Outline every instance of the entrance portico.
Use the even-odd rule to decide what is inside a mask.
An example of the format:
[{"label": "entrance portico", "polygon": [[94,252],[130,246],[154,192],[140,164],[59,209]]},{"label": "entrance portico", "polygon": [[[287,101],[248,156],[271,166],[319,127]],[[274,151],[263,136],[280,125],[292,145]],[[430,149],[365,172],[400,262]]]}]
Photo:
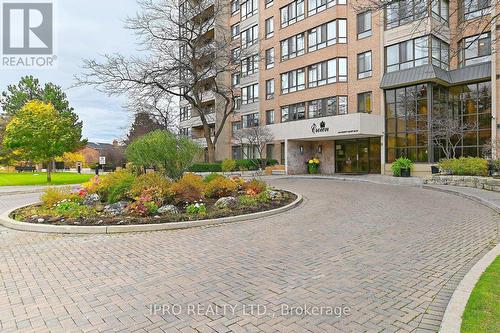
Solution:
[{"label": "entrance portico", "polygon": [[323,174],[346,173],[380,173],[383,168],[383,121],[381,116],[363,113],[356,113],[344,115],[309,119],[269,125],[276,141],[284,142],[285,165],[287,174],[300,174],[307,173],[307,167],[306,162],[313,157],[317,157],[321,161],[319,172]]}]

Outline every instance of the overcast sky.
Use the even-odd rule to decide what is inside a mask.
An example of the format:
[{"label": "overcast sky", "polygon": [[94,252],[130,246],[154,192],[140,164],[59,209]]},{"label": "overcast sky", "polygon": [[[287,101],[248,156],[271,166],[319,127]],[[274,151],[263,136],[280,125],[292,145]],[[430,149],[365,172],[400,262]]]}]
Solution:
[{"label": "overcast sky", "polygon": [[90,88],[74,88],[67,90],[74,82],[72,76],[81,72],[82,58],[95,58],[99,59],[102,54],[119,52],[125,54],[135,54],[137,48],[134,35],[123,27],[126,16],[133,16],[137,11],[136,0],[54,0],[57,23],[55,33],[57,41],[55,53],[58,58],[58,67],[54,69],[28,70],[24,69],[0,69],[0,91],[4,91],[9,84],[17,83],[23,75],[33,75],[40,79],[42,83],[49,81],[61,86],[66,90],[71,105],[84,123],[84,137],[91,141],[110,142],[114,139],[122,139],[131,122],[131,117],[122,107],[124,99],[116,97],[109,97]]}]

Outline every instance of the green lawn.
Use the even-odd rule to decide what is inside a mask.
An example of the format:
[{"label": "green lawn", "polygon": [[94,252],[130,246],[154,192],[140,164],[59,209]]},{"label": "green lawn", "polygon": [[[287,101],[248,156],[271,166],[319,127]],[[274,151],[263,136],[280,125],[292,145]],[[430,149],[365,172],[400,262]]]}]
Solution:
[{"label": "green lawn", "polygon": [[[8,186],[31,185],[47,185],[46,178],[46,173],[28,173],[0,173],[0,186]],[[95,175],[91,174],[63,173],[52,173],[52,181],[51,185],[80,184],[87,181]]]},{"label": "green lawn", "polygon": [[475,286],[469,299],[463,317],[461,333],[487,333],[500,332],[500,256],[497,256],[493,263],[489,266]]}]

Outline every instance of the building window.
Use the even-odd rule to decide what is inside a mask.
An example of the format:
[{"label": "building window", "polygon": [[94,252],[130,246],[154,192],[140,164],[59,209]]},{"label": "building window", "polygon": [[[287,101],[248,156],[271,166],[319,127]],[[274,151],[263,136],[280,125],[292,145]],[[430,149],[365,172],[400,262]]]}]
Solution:
[{"label": "building window", "polygon": [[311,88],[328,84],[333,83],[337,81],[337,59],[333,59],[326,61],[309,66],[308,71],[308,87]]},{"label": "building window", "polygon": [[241,88],[241,102],[243,105],[258,102],[258,95],[259,97],[258,88],[258,84],[255,84],[244,87]]},{"label": "building window", "polygon": [[297,91],[304,90],[305,88],[305,71],[304,67],[299,69],[293,70],[289,72],[281,74],[281,94],[285,94]]},{"label": "building window", "polygon": [[242,77],[245,77],[253,74],[258,72],[259,59],[257,54],[256,54],[242,60],[241,63],[241,73]]},{"label": "building window", "polygon": [[429,47],[428,36],[424,36],[416,39],[406,41],[386,47],[386,72],[391,72],[423,65],[429,63]]},{"label": "building window", "polygon": [[293,58],[304,54],[304,33],[299,34],[284,40],[280,42],[281,50],[281,61]]},{"label": "building window", "polygon": [[358,105],[357,112],[362,113],[371,113],[372,111],[372,92],[366,92],[358,94]]},{"label": "building window", "polygon": [[372,53],[373,52],[370,51],[359,54],[358,53],[357,59],[358,79],[361,79],[369,77],[373,76],[372,75]]},{"label": "building window", "polygon": [[[404,156],[418,162],[434,162],[445,157],[443,151],[432,138],[432,131],[438,123],[434,124],[432,119],[444,117],[454,119],[461,124],[469,124],[459,136],[460,140],[455,150],[456,157],[465,156],[480,157],[482,148],[491,138],[491,82],[483,82],[451,87],[447,88],[436,84],[418,85],[389,90],[385,91],[386,105],[386,136],[387,162],[393,162],[396,158]],[[432,105],[432,110],[427,109],[428,104]],[[432,97],[432,103],[428,103],[428,98]],[[429,157],[429,152],[433,152],[433,158]],[[432,93],[427,90],[432,87]],[[441,144],[446,145],[446,141]]]},{"label": "building window", "polygon": [[265,39],[273,37],[274,33],[274,19],[275,18],[271,17],[265,20]]},{"label": "building window", "polygon": [[295,1],[281,8],[280,9],[281,20],[280,20],[282,28],[286,27],[301,20],[305,18],[304,11],[304,0],[295,0]]},{"label": "building window", "polygon": [[234,109],[237,110],[241,109],[242,101],[241,96],[235,96],[234,99]]},{"label": "building window", "polygon": [[270,48],[265,51],[265,61],[266,69],[269,69],[274,67],[274,48]]},{"label": "building window", "polygon": [[368,37],[372,35],[372,15],[371,11],[366,11],[366,12],[358,14],[357,17],[357,38],[360,39]]},{"label": "building window", "polygon": [[390,163],[402,156],[407,157],[416,162],[428,162],[428,93],[426,84],[400,88],[392,90],[386,90],[385,95],[386,121],[386,136],[387,162]]},{"label": "building window", "polygon": [[253,114],[243,115],[242,118],[242,127],[244,128],[255,127],[259,126],[259,113],[251,113]]},{"label": "building window", "polygon": [[282,107],[281,110],[281,122],[285,122],[290,121],[305,119],[305,103],[297,103],[299,104],[294,104]]},{"label": "building window", "polygon": [[267,144],[266,147],[266,158],[267,160],[271,160],[274,159],[274,146],[275,148],[274,144]]},{"label": "building window", "polygon": [[427,5],[428,0],[407,0],[403,1],[395,1],[388,4],[385,8],[385,28],[388,29],[394,28],[417,20],[427,16],[428,14],[427,9],[428,3]]},{"label": "building window", "polygon": [[234,40],[239,37],[240,32],[239,28],[239,24],[235,24],[231,26],[231,34],[232,40]]},{"label": "building window", "polygon": [[449,15],[449,1],[447,0],[431,0],[432,2],[432,17],[435,19],[448,25]]},{"label": "building window", "polygon": [[235,15],[240,9],[239,0],[232,0],[231,3],[231,15]]},{"label": "building window", "polygon": [[231,79],[232,85],[233,88],[239,84],[240,82],[240,73],[232,73]]},{"label": "building window", "polygon": [[337,81],[340,82],[347,82],[347,58],[337,58],[338,62],[338,70]]},{"label": "building window", "polygon": [[336,115],[338,113],[337,106],[337,98],[334,96],[332,97],[314,100],[308,102],[308,118],[313,118]]},{"label": "building window", "polygon": [[239,160],[243,158],[242,153],[242,147],[240,146],[232,146],[232,159],[235,160]]},{"label": "building window", "polygon": [[274,5],[274,0],[265,0],[265,7],[266,9]]},{"label": "building window", "polygon": [[449,46],[448,44],[433,36],[431,41],[432,45],[432,64],[445,70],[449,70]]},{"label": "building window", "polygon": [[348,114],[348,97],[346,96],[338,96],[338,115],[344,115]]},{"label": "building window", "polygon": [[471,36],[463,39],[460,41],[459,46],[460,50],[459,55],[459,66],[462,67],[489,61],[491,60],[491,53],[492,49],[491,42],[491,37],[490,32],[479,35]]},{"label": "building window", "polygon": [[274,83],[274,79],[268,79],[270,80],[266,80],[266,100],[269,100],[274,98],[275,87]]},{"label": "building window", "polygon": [[274,124],[275,122],[275,114],[274,110],[267,110],[266,113],[266,125]]},{"label": "building window", "polygon": [[490,8],[491,4],[490,5],[491,0],[462,0],[463,8],[463,16],[465,20],[469,20],[489,14],[491,10]]},{"label": "building window", "polygon": [[308,0],[308,15],[311,16],[333,6],[337,4],[346,4],[346,0]]},{"label": "building window", "polygon": [[240,10],[241,18],[242,20],[250,17],[258,13],[258,0],[248,0],[243,2],[242,2],[240,6]]},{"label": "building window", "polygon": [[236,48],[235,48],[231,50],[232,58],[233,60],[238,61],[240,57],[240,48],[238,47]]},{"label": "building window", "polygon": [[190,138],[192,137],[192,129],[190,128],[182,128],[179,130],[179,134],[182,136]]},{"label": "building window", "polygon": [[184,121],[189,119],[190,117],[190,111],[189,107],[180,107],[180,121]]},{"label": "building window", "polygon": [[241,49],[246,48],[251,46],[257,43],[259,39],[258,32],[258,25],[254,25],[254,26],[248,29],[244,30],[241,34]]},{"label": "building window", "polygon": [[347,43],[347,20],[343,19],[339,19],[322,25],[309,30],[308,35],[308,51],[310,52],[338,43]]},{"label": "building window", "polygon": [[234,136],[235,133],[242,128],[242,124],[241,121],[234,121],[236,122],[232,122],[232,135]]}]

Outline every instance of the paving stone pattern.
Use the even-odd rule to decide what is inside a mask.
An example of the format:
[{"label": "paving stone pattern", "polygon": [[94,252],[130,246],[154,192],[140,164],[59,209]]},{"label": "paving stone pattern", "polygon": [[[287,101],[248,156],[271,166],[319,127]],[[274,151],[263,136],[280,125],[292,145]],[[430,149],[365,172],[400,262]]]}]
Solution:
[{"label": "paving stone pattern", "polygon": [[[453,195],[412,187],[342,182],[329,179],[273,179],[273,185],[303,193],[306,202],[294,210],[273,217],[218,226],[171,231],[114,235],[54,235],[20,232],[0,228],[0,332],[436,332],[451,294],[465,272],[480,256],[497,242],[498,215],[484,206]],[[33,200],[37,194],[0,196],[0,211]],[[305,306],[323,313],[299,312]],[[282,311],[296,306],[294,314]]]}]

